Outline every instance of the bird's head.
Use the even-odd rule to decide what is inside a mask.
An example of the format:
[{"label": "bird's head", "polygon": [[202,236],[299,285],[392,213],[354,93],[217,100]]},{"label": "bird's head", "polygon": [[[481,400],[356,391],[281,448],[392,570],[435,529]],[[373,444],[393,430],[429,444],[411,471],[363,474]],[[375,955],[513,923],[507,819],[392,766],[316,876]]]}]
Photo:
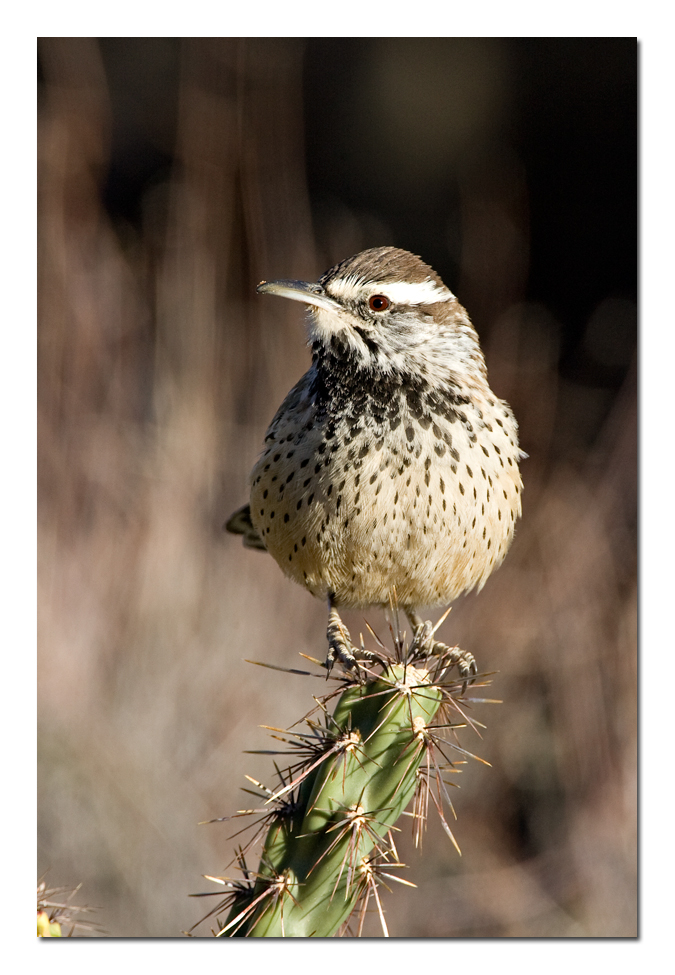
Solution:
[{"label": "bird's head", "polygon": [[338,264],[323,274],[316,283],[285,280],[261,283],[256,290],[304,302],[310,309],[308,327],[310,344],[315,356],[325,356],[377,374],[420,372],[430,380],[441,381],[449,373],[486,373],[477,336],[464,309],[433,269],[412,253],[393,247],[381,247],[364,251]]}]

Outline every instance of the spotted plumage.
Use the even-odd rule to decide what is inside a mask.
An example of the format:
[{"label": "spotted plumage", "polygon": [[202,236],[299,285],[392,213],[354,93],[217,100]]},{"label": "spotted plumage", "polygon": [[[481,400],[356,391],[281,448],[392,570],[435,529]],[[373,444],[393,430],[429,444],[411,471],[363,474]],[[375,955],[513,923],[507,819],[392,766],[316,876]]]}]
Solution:
[{"label": "spotted plumage", "polygon": [[357,255],[329,270],[316,284],[265,281],[258,290],[303,301],[310,309],[308,328],[313,364],[282,402],[267,431],[263,451],[251,474],[250,504],[229,520],[228,529],[244,535],[245,544],[268,549],[284,572],[316,596],[330,600],[332,628],[329,624],[329,666],[336,656],[349,666],[353,661],[349,640],[337,614],[337,607],[387,606],[394,588],[399,603],[418,626],[417,607],[448,604],[464,591],[482,586],[507,553],[521,508],[517,425],[509,407],[491,392],[477,335],[464,309],[434,271],[416,256],[395,248],[376,248]]}]

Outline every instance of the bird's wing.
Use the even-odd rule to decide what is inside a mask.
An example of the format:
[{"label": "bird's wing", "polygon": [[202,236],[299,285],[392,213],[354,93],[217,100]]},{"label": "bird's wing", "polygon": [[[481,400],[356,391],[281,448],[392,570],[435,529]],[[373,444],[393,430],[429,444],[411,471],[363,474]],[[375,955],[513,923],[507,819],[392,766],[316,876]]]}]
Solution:
[{"label": "bird's wing", "polygon": [[250,505],[246,504],[231,515],[225,524],[224,529],[234,534],[243,535],[243,546],[266,551],[266,546],[253,524],[251,518]]}]

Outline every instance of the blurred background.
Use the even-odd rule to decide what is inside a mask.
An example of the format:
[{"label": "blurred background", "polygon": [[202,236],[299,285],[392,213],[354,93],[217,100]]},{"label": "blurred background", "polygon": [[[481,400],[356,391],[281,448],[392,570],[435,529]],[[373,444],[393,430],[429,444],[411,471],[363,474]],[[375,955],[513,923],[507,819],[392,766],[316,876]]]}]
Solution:
[{"label": "blurred background", "polygon": [[[84,884],[78,900],[101,909],[95,918],[112,937],[180,936],[211,906],[186,895],[211,888],[200,874],[232,873],[232,825],[196,825],[246,805],[244,773],[273,785],[271,758],[242,752],[271,746],[262,724],[286,726],[308,711],[326,683],[252,667],[244,658],[303,667],[298,651],[324,659],[326,608],[284,577],[274,562],[221,531],[225,518],[247,499],[247,477],[275,408],[310,363],[300,306],[255,296],[261,278],[315,278],[332,264],[366,247],[393,243],[423,256],[465,305],[479,331],[494,391],[511,403],[521,427],[524,514],[508,559],[481,592],[457,600],[440,637],[475,653],[502,704],[475,709],[487,726],[482,743],[466,732],[463,743],[493,765],[466,765],[455,800],[460,858],[432,817],[421,855],[405,831],[397,842],[417,888],[384,892],[389,930],[398,937],[634,937],[637,933],[636,718],[637,684],[637,44],[634,38],[552,39],[291,39],[51,38],[38,44],[39,256],[39,525],[39,871],[51,886]],[[365,618],[386,636],[384,616],[373,610]],[[353,633],[364,629],[363,614],[345,614]]]}]

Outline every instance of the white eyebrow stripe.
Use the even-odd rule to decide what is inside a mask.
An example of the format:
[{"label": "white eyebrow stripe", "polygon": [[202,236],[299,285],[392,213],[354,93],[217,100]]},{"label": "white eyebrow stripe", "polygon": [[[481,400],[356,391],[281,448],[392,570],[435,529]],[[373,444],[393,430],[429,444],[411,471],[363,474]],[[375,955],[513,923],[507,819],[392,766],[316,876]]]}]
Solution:
[{"label": "white eyebrow stripe", "polygon": [[404,304],[415,305],[454,300],[454,295],[445,287],[440,287],[432,280],[418,283],[402,282],[391,282],[376,284],[371,292],[373,294],[380,292],[388,297],[395,304]]},{"label": "white eyebrow stripe", "polygon": [[[455,296],[446,287],[437,285],[434,281],[428,280],[423,282],[414,283],[410,282],[373,282],[369,284],[368,295],[382,294],[389,298],[394,304],[415,305],[453,300]],[[363,292],[364,284],[363,280],[353,276],[344,279],[331,282],[329,288],[329,293],[344,300],[354,299]]]}]

